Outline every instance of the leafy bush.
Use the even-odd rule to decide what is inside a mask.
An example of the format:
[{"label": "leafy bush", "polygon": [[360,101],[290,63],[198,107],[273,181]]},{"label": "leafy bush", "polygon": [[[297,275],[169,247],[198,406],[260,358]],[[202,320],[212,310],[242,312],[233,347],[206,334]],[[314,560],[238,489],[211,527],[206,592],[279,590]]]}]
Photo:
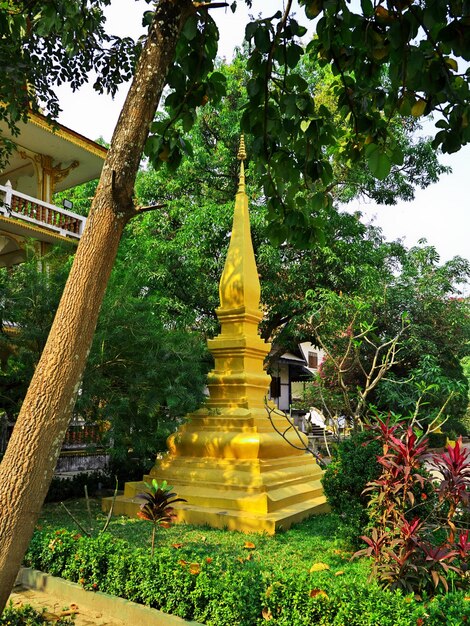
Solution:
[{"label": "leafy bush", "polygon": [[377,479],[381,470],[376,458],[381,452],[381,445],[374,439],[375,435],[369,431],[360,431],[341,441],[336,448],[332,462],[328,465],[322,480],[324,491],[333,512],[339,516],[339,529],[342,535],[356,545],[359,538],[368,524],[369,519],[367,510],[368,498],[363,492],[368,482]]},{"label": "leafy bush", "polygon": [[96,494],[101,488],[114,489],[116,478],[121,489],[125,483],[133,480],[140,481],[143,475],[147,474],[155,462],[155,458],[149,459],[139,459],[130,457],[117,460],[111,457],[108,469],[106,471],[98,470],[91,472],[81,472],[76,474],[69,478],[55,477],[53,478],[44,502],[58,502],[74,498],[80,498],[84,497],[84,488],[87,487],[89,496]]},{"label": "leafy bush", "polygon": [[428,434],[429,448],[441,448],[445,447],[447,440],[447,434],[443,433],[432,432]]},{"label": "leafy bush", "polygon": [[92,472],[84,472],[76,474],[70,478],[66,478],[54,477],[51,482],[48,492],[46,496],[45,502],[57,502],[77,497],[84,497],[84,486],[86,485],[90,496],[97,492],[100,486],[112,486],[111,479],[108,473],[101,471],[96,471]]},{"label": "leafy bush", "polygon": [[250,561],[227,563],[206,559],[201,562],[191,562],[181,559],[177,550],[160,548],[154,558],[142,549],[134,550],[123,540],[118,540],[106,533],[94,538],[85,537],[62,530],[56,531],[37,531],[25,557],[26,565],[55,574],[82,585],[86,589],[108,592],[187,619],[204,619],[204,623],[215,626],[253,626],[260,611],[260,599],[262,591],[262,578],[259,565]]},{"label": "leafy bush", "polygon": [[461,625],[470,619],[470,603],[464,599],[464,593],[452,594],[454,601],[449,622],[445,621],[446,612],[450,606],[446,596],[435,597],[432,601],[424,603],[418,602],[412,595],[406,596],[399,592],[384,591],[374,582],[359,581],[353,576],[334,576],[329,571],[301,576],[286,576],[280,580],[274,580],[267,585],[263,600],[262,616],[273,626],[311,626],[316,623],[325,626],[435,626],[447,624],[454,626]]},{"label": "leafy bush", "polygon": [[[50,619],[47,619],[44,613],[40,613],[28,605],[24,605],[18,608],[13,607],[12,603],[6,607],[0,617],[0,626],[43,626],[46,624],[50,624]],[[54,623],[61,626],[74,626],[74,620],[62,617]]]},{"label": "leafy bush", "polygon": [[[260,600],[264,586],[263,576],[258,563],[248,560],[241,562],[235,562],[231,568],[216,560],[205,566],[197,577],[195,587],[191,594],[191,600],[194,604],[194,619],[208,626],[219,626],[219,624],[257,624],[260,613]],[[242,614],[244,622],[239,621]],[[218,581],[214,587],[214,578]]]},{"label": "leafy bush", "polygon": [[[398,424],[390,425],[379,420],[376,428],[381,434],[383,452],[379,459],[382,470],[380,477],[370,483],[366,491],[371,493],[369,508],[374,526],[368,536],[362,536],[368,547],[355,555],[373,556],[373,575],[383,587],[394,589],[401,588],[407,592],[435,594],[440,585],[448,592],[450,581],[455,588],[466,584],[467,564],[470,551],[469,531],[457,527],[462,509],[468,509],[470,501],[470,456],[468,450],[461,448],[461,439],[441,455],[435,454],[431,456],[431,464],[439,473],[440,478],[433,483],[431,478],[422,472],[425,460],[430,460],[427,451],[427,439],[415,433],[411,427],[405,429]],[[438,496],[438,504],[446,514],[442,518],[423,515],[422,503],[427,504],[428,496],[425,488],[434,485]]]},{"label": "leafy bush", "polygon": [[453,592],[442,596],[436,597],[425,603],[419,604],[414,612],[417,625],[430,626],[461,626],[466,623],[470,623],[470,603],[467,596],[462,593],[457,593]]},{"label": "leafy bush", "polygon": [[[160,546],[153,558],[146,549],[134,549],[125,541],[103,534],[96,538],[81,537],[65,531],[37,531],[26,556],[28,565],[42,569],[55,564],[54,572],[62,567],[62,576],[78,582],[88,589],[95,589],[136,601],[189,620],[195,620],[210,626],[262,626],[268,619],[273,626],[310,626],[316,623],[327,626],[438,626],[462,624],[470,618],[470,602],[466,601],[463,592],[452,594],[450,603],[446,597],[439,596],[426,603],[419,602],[412,596],[405,596],[400,592],[382,590],[376,582],[368,583],[363,573],[363,563],[357,560],[340,570],[335,567],[346,560],[339,550],[328,555],[328,563],[319,563],[301,571],[288,560],[277,573],[264,571],[261,562],[249,552],[244,558],[226,554],[210,559],[194,545],[190,552],[170,546]],[[449,615],[448,623],[442,615]],[[64,546],[61,552],[56,546]]]},{"label": "leafy bush", "polygon": [[77,540],[81,537],[79,534],[69,532],[63,529],[59,529],[54,531],[49,531],[48,535],[34,534],[28,549],[34,557],[31,563],[32,566],[56,576],[61,576],[70,560],[75,556],[77,544]]},{"label": "leafy bush", "polygon": [[148,456],[136,457],[133,452],[128,453],[124,456],[118,454],[117,458],[114,454],[116,451],[112,448],[108,471],[109,481],[109,487],[114,488],[115,478],[117,478],[120,489],[123,489],[125,482],[141,481],[143,476],[149,473],[155,462],[155,456]]}]

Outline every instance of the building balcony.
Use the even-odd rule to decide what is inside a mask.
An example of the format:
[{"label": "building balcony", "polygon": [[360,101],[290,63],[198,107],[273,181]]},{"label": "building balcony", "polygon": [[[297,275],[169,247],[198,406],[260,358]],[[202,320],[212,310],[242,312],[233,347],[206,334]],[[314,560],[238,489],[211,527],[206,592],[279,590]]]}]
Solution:
[{"label": "building balcony", "polygon": [[58,238],[65,238],[78,241],[82,235],[87,218],[70,211],[17,191],[16,192],[8,182],[4,185],[0,185],[0,230],[13,236],[30,237],[50,243],[56,243]]}]

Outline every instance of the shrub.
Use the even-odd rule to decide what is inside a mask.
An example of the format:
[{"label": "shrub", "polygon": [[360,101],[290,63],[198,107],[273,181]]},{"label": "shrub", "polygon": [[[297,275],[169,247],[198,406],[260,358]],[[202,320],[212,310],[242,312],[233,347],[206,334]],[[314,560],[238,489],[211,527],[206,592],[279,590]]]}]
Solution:
[{"label": "shrub", "polygon": [[[218,626],[222,624],[244,625],[249,626],[256,624],[260,614],[260,602],[264,584],[259,564],[252,561],[235,562],[231,568],[217,561],[206,564],[197,577],[195,587],[191,594],[191,599],[194,604],[194,619],[208,626]],[[217,584],[214,588],[214,580],[217,580]]]},{"label": "shrub", "polygon": [[25,558],[26,564],[80,584],[86,589],[111,593],[187,619],[203,619],[208,626],[254,626],[261,610],[260,601],[263,583],[259,565],[250,561],[223,563],[218,561],[188,562],[182,559],[177,551],[160,548],[153,558],[143,550],[133,550],[125,541],[116,539],[105,533],[95,537],[85,537],[62,530],[58,531],[36,531]]},{"label": "shrub", "polygon": [[43,533],[35,533],[29,546],[27,554],[25,558],[26,564],[56,576],[61,576],[68,562],[75,554],[77,541],[81,535],[72,533],[63,529]]},{"label": "shrub", "polygon": [[86,485],[90,496],[97,492],[100,485],[111,485],[111,481],[109,475],[101,471],[96,471],[92,472],[84,472],[76,474],[70,478],[53,477],[52,481],[44,502],[57,502],[73,498],[84,496],[84,489]]},{"label": "shrub", "polygon": [[[43,626],[46,624],[50,624],[50,620],[44,614],[37,611],[28,605],[24,605],[18,608],[13,607],[12,602],[10,605],[6,607],[0,617],[0,626]],[[73,619],[62,617],[55,621],[55,624],[62,626],[73,626],[75,622]]]},{"label": "shrub", "polygon": [[454,593],[456,592],[433,598],[428,602],[420,604],[416,607],[413,613],[416,625],[431,626],[460,626],[470,623],[470,603],[467,596],[462,593]]},{"label": "shrub", "polygon": [[442,433],[432,432],[428,434],[429,448],[444,448],[446,444],[447,440],[447,433]]},{"label": "shrub", "polygon": [[338,445],[333,459],[327,468],[322,480],[325,493],[333,512],[339,516],[339,532],[354,544],[358,543],[360,535],[364,532],[369,520],[367,508],[368,498],[363,492],[368,482],[377,479],[381,470],[377,457],[381,452],[381,445],[375,439],[375,435],[369,431],[360,431],[341,441]]},{"label": "shrub", "polygon": [[469,532],[456,528],[461,508],[468,508],[470,489],[470,458],[467,450],[461,448],[461,440],[457,441],[455,447],[450,447],[441,455],[432,455],[431,465],[440,472],[441,479],[435,482],[439,505],[446,511],[443,521],[423,515],[421,503],[427,504],[426,486],[432,485],[432,479],[421,471],[425,460],[430,460],[427,451],[427,439],[416,434],[411,427],[404,429],[397,424],[393,425],[379,421],[376,429],[381,433],[383,452],[379,459],[382,469],[380,477],[370,483],[366,491],[372,494],[369,507],[374,525],[369,536],[362,536],[368,547],[355,555],[373,556],[373,574],[380,584],[391,589],[401,588],[408,592],[434,594],[440,585],[448,592],[449,581],[458,586],[464,584],[470,547]]},{"label": "shrub", "polygon": [[123,542],[117,541],[108,533],[100,533],[91,541],[86,537],[76,535],[75,549],[73,553],[66,563],[61,575],[65,578],[74,582],[80,583],[85,589],[106,591],[106,581],[109,568],[109,564],[113,556],[118,553],[121,558],[125,558]]},{"label": "shrub", "polygon": [[[310,626],[315,623],[324,626],[445,626],[460,626],[470,619],[470,603],[466,601],[463,593],[440,596],[426,603],[418,602],[412,595],[406,596],[399,592],[384,591],[374,582],[368,584],[352,576],[338,577],[329,572],[291,577],[269,581],[263,599],[262,617],[272,626]],[[447,611],[449,615],[449,622],[445,621]]]},{"label": "shrub", "polygon": [[[80,582],[86,588],[114,594],[190,620],[195,620],[210,626],[260,626],[268,621],[274,626],[388,626],[458,626],[470,618],[470,605],[463,592],[452,594],[449,602],[445,596],[437,596],[427,603],[418,602],[413,595],[405,596],[399,591],[383,591],[375,581],[368,583],[364,574],[365,562],[357,560],[345,567],[345,555],[331,554],[323,567],[300,570],[287,561],[277,574],[264,572],[260,561],[250,556],[234,558],[232,554],[211,559],[196,551],[189,552],[171,547],[159,547],[153,559],[145,549],[132,549],[127,542],[105,535],[94,538],[82,537],[70,533],[37,531],[27,555],[27,563],[35,568],[57,559],[56,572],[64,562],[64,554],[51,549],[51,541],[59,536],[63,546],[71,545],[62,575]],[[43,558],[48,549],[52,553],[49,559]],[[448,613],[449,622],[442,617]]]},{"label": "shrub", "polygon": [[115,482],[115,478],[117,478],[121,490],[126,482],[136,481],[140,481],[144,475],[148,474],[155,462],[155,457],[149,458],[144,458],[136,457],[129,455],[116,457],[112,455],[116,452],[112,449],[109,463],[108,474],[110,477],[109,487],[114,488]]}]

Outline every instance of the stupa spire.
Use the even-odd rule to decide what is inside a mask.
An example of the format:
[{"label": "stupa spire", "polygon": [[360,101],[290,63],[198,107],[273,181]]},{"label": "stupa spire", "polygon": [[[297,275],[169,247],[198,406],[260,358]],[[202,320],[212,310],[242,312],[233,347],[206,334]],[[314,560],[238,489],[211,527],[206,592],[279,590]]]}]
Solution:
[{"label": "stupa spire", "polygon": [[238,189],[236,196],[231,237],[225,264],[219,285],[220,307],[215,311],[222,327],[220,334],[208,342],[209,349],[214,357],[215,367],[208,375],[208,385],[210,396],[206,406],[238,406],[263,408],[270,380],[264,369],[264,360],[271,346],[259,337],[258,325],[263,316],[260,306],[261,289],[251,236],[248,202],[245,186],[244,161],[246,157],[245,142],[242,134],[237,157],[240,161],[240,175]]},{"label": "stupa spire", "polygon": [[238,189],[235,200],[235,205],[231,239],[223,273],[219,285],[220,307],[217,311],[218,317],[224,311],[230,311],[244,307],[248,311],[261,319],[261,314],[259,310],[260,296],[260,286],[251,236],[247,193],[246,195],[244,162],[246,155],[244,139],[242,134],[237,158],[241,161]]}]

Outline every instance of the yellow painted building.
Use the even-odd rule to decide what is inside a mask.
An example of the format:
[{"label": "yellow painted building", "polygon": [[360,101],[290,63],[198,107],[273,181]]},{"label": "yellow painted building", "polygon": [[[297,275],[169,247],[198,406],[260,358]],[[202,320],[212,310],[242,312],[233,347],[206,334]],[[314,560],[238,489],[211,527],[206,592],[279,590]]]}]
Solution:
[{"label": "yellow painted building", "polygon": [[[239,154],[241,165],[239,186],[236,198],[231,240],[223,273],[219,284],[220,306],[216,312],[221,325],[221,333],[207,343],[216,365],[207,378],[210,397],[203,408],[187,416],[185,423],[168,441],[168,454],[157,462],[145,480],[168,481],[179,497],[185,498],[188,502],[176,505],[178,521],[244,531],[264,531],[272,533],[314,514],[326,512],[328,508],[320,481],[322,472],[313,457],[305,451],[305,437],[291,427],[283,438],[278,432],[284,432],[288,424],[285,415],[274,411],[274,405],[270,405],[271,421],[268,416],[265,400],[270,381],[263,364],[270,347],[258,334],[258,325],[263,316],[260,307],[260,286],[251,237],[244,171],[245,149],[242,141]],[[114,513],[136,516],[140,503],[136,496],[146,488],[143,482],[126,483],[124,495],[116,499]],[[108,511],[113,499],[104,499],[103,508]]]}]

